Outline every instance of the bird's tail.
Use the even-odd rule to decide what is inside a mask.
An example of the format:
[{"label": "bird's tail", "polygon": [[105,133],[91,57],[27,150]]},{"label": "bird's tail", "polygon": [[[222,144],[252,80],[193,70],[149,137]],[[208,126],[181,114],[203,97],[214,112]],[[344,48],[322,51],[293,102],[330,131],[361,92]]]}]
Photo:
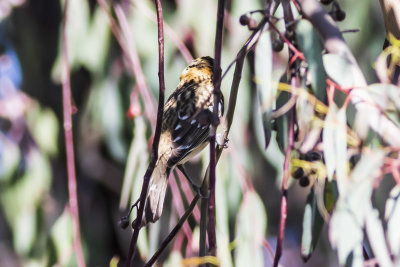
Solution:
[{"label": "bird's tail", "polygon": [[167,164],[167,160],[161,156],[157,163],[150,180],[149,188],[146,200],[146,204],[144,212],[143,220],[142,221],[142,225],[146,225],[150,222],[154,222],[158,220],[162,213],[165,196],[167,190],[168,176],[170,172],[169,168]]}]

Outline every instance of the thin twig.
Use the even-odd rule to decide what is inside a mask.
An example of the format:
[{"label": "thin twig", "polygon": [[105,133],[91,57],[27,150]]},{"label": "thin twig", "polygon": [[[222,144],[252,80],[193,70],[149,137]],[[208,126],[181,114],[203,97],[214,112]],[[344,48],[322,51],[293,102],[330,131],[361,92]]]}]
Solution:
[{"label": "thin twig", "polygon": [[136,248],[137,239],[140,231],[143,214],[145,203],[145,199],[147,194],[150,178],[155,168],[158,157],[158,147],[160,139],[162,122],[164,105],[165,86],[164,71],[164,42],[163,23],[163,19],[162,8],[160,0],[155,0],[157,12],[158,37],[159,59],[159,70],[158,74],[159,78],[159,97],[157,117],[156,127],[154,136],[151,156],[150,163],[144,177],[140,198],[140,203],[136,218],[133,224],[133,229],[134,229],[129,249],[127,262],[126,266],[128,267],[131,265]]},{"label": "thin twig", "polygon": [[[169,184],[171,189],[172,195],[172,199],[176,210],[178,214],[178,216],[182,216],[185,212],[182,196],[178,187],[177,181],[178,177],[175,171],[174,173],[174,179],[169,179]],[[184,221],[183,227],[183,231],[186,237],[188,243],[187,246],[191,248],[192,238],[192,231],[188,223]]]},{"label": "thin twig", "polygon": [[[179,38],[175,31],[164,21],[164,24],[166,36],[170,38],[185,59],[188,64],[192,61],[193,61],[193,57],[183,41]],[[138,7],[140,11],[141,11],[154,22],[157,22],[156,14],[148,7],[141,1],[130,1],[130,2]]]},{"label": "thin twig", "polygon": [[[288,181],[290,176],[290,172],[289,165],[293,146],[294,142],[294,110],[293,108],[289,111],[288,126],[287,145],[284,162],[283,169],[283,173],[281,191],[282,189],[281,195],[281,199],[280,220],[278,236],[276,251],[273,266],[276,267],[278,266],[280,258],[282,254],[282,250],[284,235],[286,221],[287,215],[287,199]],[[292,77],[292,86],[298,86],[297,82],[295,77]]]},{"label": "thin twig", "polygon": [[141,66],[139,57],[134,40],[129,29],[129,25],[122,6],[117,1],[113,1],[114,3],[114,10],[124,37],[126,41],[126,44],[120,46],[126,49],[124,51],[129,61],[131,70],[135,76],[137,84],[146,107],[145,110],[146,115],[149,119],[154,129],[155,121],[155,108],[154,104],[155,102],[154,97],[147,85],[143,71]]},{"label": "thin twig", "polygon": [[77,186],[75,169],[72,124],[72,109],[71,98],[70,75],[70,67],[68,57],[68,37],[67,33],[68,17],[68,0],[66,0],[64,7],[64,16],[62,28],[62,41],[63,45],[62,54],[62,76],[63,98],[63,108],[64,126],[66,150],[68,179],[69,203],[72,218],[74,250],[75,252],[78,266],[82,267],[86,266],[82,249],[80,232],[79,219],[79,211],[77,195]]},{"label": "thin twig", "polygon": [[[225,75],[234,63],[236,63],[233,80],[232,82],[227,112],[223,124],[224,129],[223,140],[227,140],[228,135],[232,124],[236,105],[238,90],[240,84],[244,61],[248,51],[255,45],[258,39],[256,38],[262,30],[267,20],[265,17],[260,24],[257,30],[255,30],[238,53],[234,61],[228,67],[224,74]],[[200,221],[200,229],[199,256],[202,257],[206,255],[206,236],[207,216],[208,198],[202,198],[201,203],[201,208],[200,212],[201,216]],[[209,182],[208,174],[208,168],[201,187],[201,193],[204,197],[208,194]],[[218,146],[216,152],[216,164],[221,156],[223,150],[223,146]]]},{"label": "thin twig", "polygon": [[149,267],[152,266],[162,253],[178,232],[189,216],[192,212],[195,207],[197,202],[200,197],[198,193],[197,193],[186,211],[180,219],[177,224],[170,233],[164,240],[161,244],[159,248],[149,260],[145,265],[145,267]]},{"label": "thin twig", "polygon": [[[209,248],[212,256],[216,256],[216,244],[215,221],[215,193],[216,175],[215,170],[216,166],[215,139],[216,131],[219,121],[213,121],[211,126],[209,139],[210,141],[210,150],[209,181],[209,189],[208,212],[208,231]],[[224,12],[225,0],[218,0],[217,21],[215,43],[213,78],[214,91],[213,89],[214,101],[213,112],[214,118],[218,118],[219,110],[219,105],[221,93],[220,87],[221,83],[221,67],[220,69],[221,62],[222,40],[224,16]]]},{"label": "thin twig", "polygon": [[[235,66],[234,76],[231,87],[228,107],[226,116],[224,120],[224,134],[225,140],[228,135],[232,124],[236,103],[239,85],[241,80],[241,75],[243,67],[245,57],[248,51],[253,44],[252,40],[256,35],[256,33],[253,33],[246,44],[239,52],[236,59],[236,68]],[[196,204],[200,197],[200,195],[196,194],[189,207],[185,212],[178,223],[172,231],[168,236],[163,242],[160,247],[157,251],[146,264],[146,266],[151,266],[155,262],[162,252],[172,240],[188,217],[196,206]],[[204,181],[208,180],[208,170],[207,170],[201,189],[201,194],[207,194],[208,184]],[[216,163],[217,163],[223,150],[223,147],[218,146],[216,153]],[[202,228],[201,224],[205,222],[204,230],[206,227],[207,220],[203,220],[202,216],[200,224],[200,228]],[[207,205],[203,205],[204,206],[207,211]],[[262,28],[261,26],[258,30],[260,31]],[[205,244],[205,241],[202,243]],[[263,24],[265,24],[265,20]],[[203,255],[205,255],[205,251]]]}]

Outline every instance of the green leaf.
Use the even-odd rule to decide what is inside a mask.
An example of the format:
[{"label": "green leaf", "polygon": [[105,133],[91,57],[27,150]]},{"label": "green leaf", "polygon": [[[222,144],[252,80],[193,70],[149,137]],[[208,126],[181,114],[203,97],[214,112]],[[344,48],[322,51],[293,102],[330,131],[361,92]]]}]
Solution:
[{"label": "green leaf", "polygon": [[27,115],[27,122],[37,144],[42,152],[52,156],[56,155],[58,151],[58,142],[59,126],[57,118],[53,111],[46,108],[42,109],[38,106],[35,110]]},{"label": "green leaf", "polygon": [[[73,245],[72,218],[70,213],[68,210],[64,210],[63,214],[57,219],[52,228],[49,241],[49,248],[50,258],[48,264],[52,266],[57,263],[60,263],[61,266],[72,266],[76,265],[75,257],[73,251]],[[72,253],[65,253],[69,251]],[[66,255],[70,255],[67,258]]]},{"label": "green leaf", "polygon": [[247,266],[258,267],[264,266],[263,251],[262,242],[265,234],[267,219],[262,201],[254,191],[248,191],[245,195],[237,217],[236,233],[237,245],[235,252],[235,266]]},{"label": "green leaf", "polygon": [[[277,132],[276,139],[278,143],[280,150],[284,155],[287,147],[288,131],[288,115],[287,113],[275,119],[275,121],[277,128]],[[276,102],[277,107],[276,108],[278,109],[288,102],[290,98],[290,94],[288,92],[282,91],[280,93]]]},{"label": "green leaf", "polygon": [[303,219],[303,226],[301,248],[301,254],[304,261],[306,261],[310,258],[312,253],[314,250],[320,235],[324,221],[318,209],[317,202],[317,197],[314,191],[315,190],[311,190],[307,198]]},{"label": "green leaf", "polygon": [[[68,7],[68,12],[67,37],[69,61],[72,69],[74,69],[82,65],[91,71],[99,74],[103,70],[107,56],[108,56],[110,39],[110,32],[109,21],[105,12],[98,7],[94,9],[93,15],[90,15],[90,9],[88,1],[70,0]],[[59,81],[61,80],[61,69],[62,55],[61,50],[62,46],[60,45],[59,52],[52,71],[53,78]]]},{"label": "green leaf", "polygon": [[23,175],[17,178],[15,183],[6,186],[0,195],[0,202],[6,218],[12,230],[14,245],[17,252],[23,255],[27,255],[32,249],[38,245],[36,243],[37,233],[44,229],[37,229],[44,226],[44,222],[40,221],[41,217],[36,213],[42,204],[43,197],[49,190],[51,178],[51,171],[49,161],[36,149],[32,149],[25,155],[26,163],[26,169]]},{"label": "green leaf", "polygon": [[19,148],[16,144],[12,142],[0,131],[0,186],[2,183],[6,183],[11,180],[12,176],[17,169],[20,161],[20,157],[21,157]]},{"label": "green leaf", "polygon": [[308,63],[312,81],[312,88],[316,96],[320,101],[325,102],[326,100],[326,76],[322,59],[322,50],[318,39],[315,31],[311,23],[304,19],[302,19],[297,23],[296,30],[296,34],[298,43],[300,47],[303,52],[307,62]]}]

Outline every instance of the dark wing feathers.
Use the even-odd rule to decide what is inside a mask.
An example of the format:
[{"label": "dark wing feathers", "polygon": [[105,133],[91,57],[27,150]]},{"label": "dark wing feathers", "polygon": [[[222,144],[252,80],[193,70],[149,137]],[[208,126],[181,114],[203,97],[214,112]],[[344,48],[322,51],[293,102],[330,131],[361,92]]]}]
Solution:
[{"label": "dark wing feathers", "polygon": [[169,160],[167,165],[171,167],[175,165],[185,158],[191,152],[200,145],[207,140],[209,133],[209,124],[207,119],[197,119],[207,117],[210,112],[208,109],[208,105],[203,105],[203,109],[198,113],[197,107],[199,107],[199,103],[195,104],[198,99],[196,99],[195,95],[198,84],[191,81],[183,85],[184,90],[177,90],[177,94],[175,95],[177,102],[176,110],[177,114],[177,119],[171,130],[172,134],[172,138],[174,146],[173,151],[173,155]]}]

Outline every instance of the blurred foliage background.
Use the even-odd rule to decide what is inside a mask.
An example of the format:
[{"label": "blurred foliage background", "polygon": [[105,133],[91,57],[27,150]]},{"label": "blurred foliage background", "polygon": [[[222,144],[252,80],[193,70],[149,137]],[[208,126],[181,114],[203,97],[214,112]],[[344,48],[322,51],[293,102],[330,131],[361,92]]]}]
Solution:
[{"label": "blurred foliage background", "polygon": [[[76,266],[72,242],[71,218],[68,207],[65,143],[63,131],[61,78],[61,26],[63,1],[27,0],[0,0],[0,266]],[[131,232],[118,227],[118,219],[136,199],[140,191],[143,174],[147,166],[155,113],[139,92],[137,78],[132,72],[130,63],[111,30],[109,17],[95,0],[70,0],[69,11],[68,39],[71,68],[71,84],[75,109],[73,121],[82,243],[87,266],[107,266],[113,260],[126,258]],[[257,109],[253,105],[256,94],[247,64],[245,64],[230,140],[217,168],[217,236],[221,266],[269,266],[273,260],[266,247],[253,247],[264,239],[274,247],[279,224],[280,184],[283,156],[274,137],[266,151]],[[169,0],[162,1],[166,26],[165,47],[167,97],[176,86],[181,72],[188,62],[177,47],[183,42],[193,57],[214,54],[214,45],[217,1]],[[369,83],[377,82],[373,63],[382,51],[385,34],[381,11],[377,1],[338,1],[347,13],[346,19],[338,24],[342,30],[361,29],[356,33],[345,33],[345,38],[358,61]],[[158,98],[158,78],[157,29],[153,2],[144,0],[121,1],[126,15],[131,38],[135,45],[153,109]],[[302,263],[300,252],[303,215],[308,189],[292,183],[289,192],[288,214],[282,266],[338,266],[337,257],[330,248],[325,225],[315,253],[307,263]],[[182,177],[175,178],[171,175],[166,207],[161,220],[141,233],[139,261],[152,254],[177,220],[190,200],[182,199],[178,192],[185,191],[187,197],[191,198],[190,187]],[[239,17],[245,12],[262,8],[265,2],[257,0],[228,0],[222,55],[222,69],[225,70],[250,34],[249,30],[239,24]],[[198,248],[198,209],[175,240],[169,251],[161,256],[166,266],[179,266],[180,259],[194,256]],[[190,173],[197,178],[203,177],[208,161],[208,149],[190,163]],[[279,78],[284,73],[288,55],[286,51],[274,55],[273,75]],[[222,92],[228,98],[233,70],[222,80]],[[385,202],[379,203],[379,194],[386,194],[395,182],[380,186],[375,196],[381,210]]]}]

